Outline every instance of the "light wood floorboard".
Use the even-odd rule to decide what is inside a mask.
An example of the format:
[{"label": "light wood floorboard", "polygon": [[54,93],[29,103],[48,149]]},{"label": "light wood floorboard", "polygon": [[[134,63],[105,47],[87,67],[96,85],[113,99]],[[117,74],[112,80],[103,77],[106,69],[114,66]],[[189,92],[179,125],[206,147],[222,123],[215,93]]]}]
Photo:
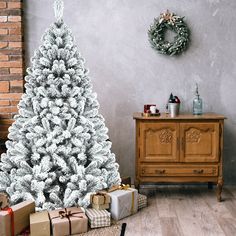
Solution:
[{"label": "light wood floorboard", "polygon": [[223,202],[217,202],[215,191],[215,188],[209,189],[205,186],[175,186],[160,186],[156,188],[141,188],[139,192],[148,196],[148,207],[141,210],[136,214],[121,220],[120,222],[126,222],[127,224],[126,232],[125,236],[196,236],[236,236],[236,187],[224,187],[222,195]]}]

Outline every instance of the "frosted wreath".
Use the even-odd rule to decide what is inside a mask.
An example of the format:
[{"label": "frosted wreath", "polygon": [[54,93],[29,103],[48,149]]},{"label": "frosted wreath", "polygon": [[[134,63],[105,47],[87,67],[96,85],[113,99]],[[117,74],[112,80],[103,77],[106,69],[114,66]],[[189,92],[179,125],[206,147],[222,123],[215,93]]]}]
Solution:
[{"label": "frosted wreath", "polygon": [[63,21],[63,4],[62,0],[55,0],[54,5],[56,20],[45,33],[42,39],[42,45],[36,50],[32,59],[32,67],[27,69],[25,92],[18,106],[19,114],[14,117],[15,121],[9,129],[9,139],[6,143],[7,153],[2,154],[0,162],[0,190],[9,194],[11,205],[26,200],[35,200],[37,210],[63,208],[77,205],[87,207],[90,203],[90,194],[121,183],[115,156],[111,151],[111,143],[108,136],[108,131],[103,117],[98,113],[99,105],[96,94],[92,90],[92,85],[87,70],[84,66],[84,61],[74,43],[74,39],[71,31]]},{"label": "frosted wreath", "polygon": [[[189,40],[189,30],[186,24],[183,20],[184,17],[182,17],[178,16],[173,13],[169,13],[168,9],[166,13],[162,13],[158,19],[154,19],[154,23],[150,27],[149,32],[148,30],[149,42],[150,42],[152,47],[160,53],[162,54],[171,55],[176,55],[180,53],[185,50],[188,44]],[[173,42],[169,42],[165,40],[165,34],[166,30],[170,30],[175,32],[177,34],[175,37]]]}]

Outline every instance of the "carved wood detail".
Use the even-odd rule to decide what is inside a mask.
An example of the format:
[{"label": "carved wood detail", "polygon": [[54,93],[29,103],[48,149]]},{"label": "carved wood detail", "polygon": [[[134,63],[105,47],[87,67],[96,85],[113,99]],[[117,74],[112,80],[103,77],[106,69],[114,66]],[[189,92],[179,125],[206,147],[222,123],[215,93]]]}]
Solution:
[{"label": "carved wood detail", "polygon": [[161,129],[159,136],[161,144],[162,143],[171,143],[172,141],[173,136],[171,130],[169,129],[163,129],[162,131]]}]

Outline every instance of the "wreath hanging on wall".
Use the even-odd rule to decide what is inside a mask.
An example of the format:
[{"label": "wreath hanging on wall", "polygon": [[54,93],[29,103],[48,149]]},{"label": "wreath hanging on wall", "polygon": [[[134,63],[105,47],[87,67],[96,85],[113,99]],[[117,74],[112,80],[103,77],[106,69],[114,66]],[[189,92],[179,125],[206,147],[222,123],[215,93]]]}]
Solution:
[{"label": "wreath hanging on wall", "polygon": [[[161,13],[159,18],[155,18],[154,21],[153,25],[150,26],[150,28],[148,32],[149,40],[153,48],[162,54],[170,55],[170,56],[179,54],[180,53],[185,50],[188,44],[189,40],[189,36],[190,32],[187,25],[186,24],[183,20],[184,17],[182,17],[178,16],[173,13],[169,13],[168,9],[166,13]],[[176,33],[176,35],[174,38],[173,42],[169,42],[165,40],[165,34],[167,30],[170,30]]]}]

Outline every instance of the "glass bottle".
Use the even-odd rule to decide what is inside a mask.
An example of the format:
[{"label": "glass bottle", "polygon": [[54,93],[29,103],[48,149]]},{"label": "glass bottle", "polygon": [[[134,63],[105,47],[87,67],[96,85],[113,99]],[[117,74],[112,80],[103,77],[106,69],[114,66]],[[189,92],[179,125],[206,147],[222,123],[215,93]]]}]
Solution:
[{"label": "glass bottle", "polygon": [[198,92],[198,84],[196,83],[195,97],[193,101],[193,115],[202,115],[202,105],[203,101],[202,103],[202,98],[200,98],[200,96]]}]

